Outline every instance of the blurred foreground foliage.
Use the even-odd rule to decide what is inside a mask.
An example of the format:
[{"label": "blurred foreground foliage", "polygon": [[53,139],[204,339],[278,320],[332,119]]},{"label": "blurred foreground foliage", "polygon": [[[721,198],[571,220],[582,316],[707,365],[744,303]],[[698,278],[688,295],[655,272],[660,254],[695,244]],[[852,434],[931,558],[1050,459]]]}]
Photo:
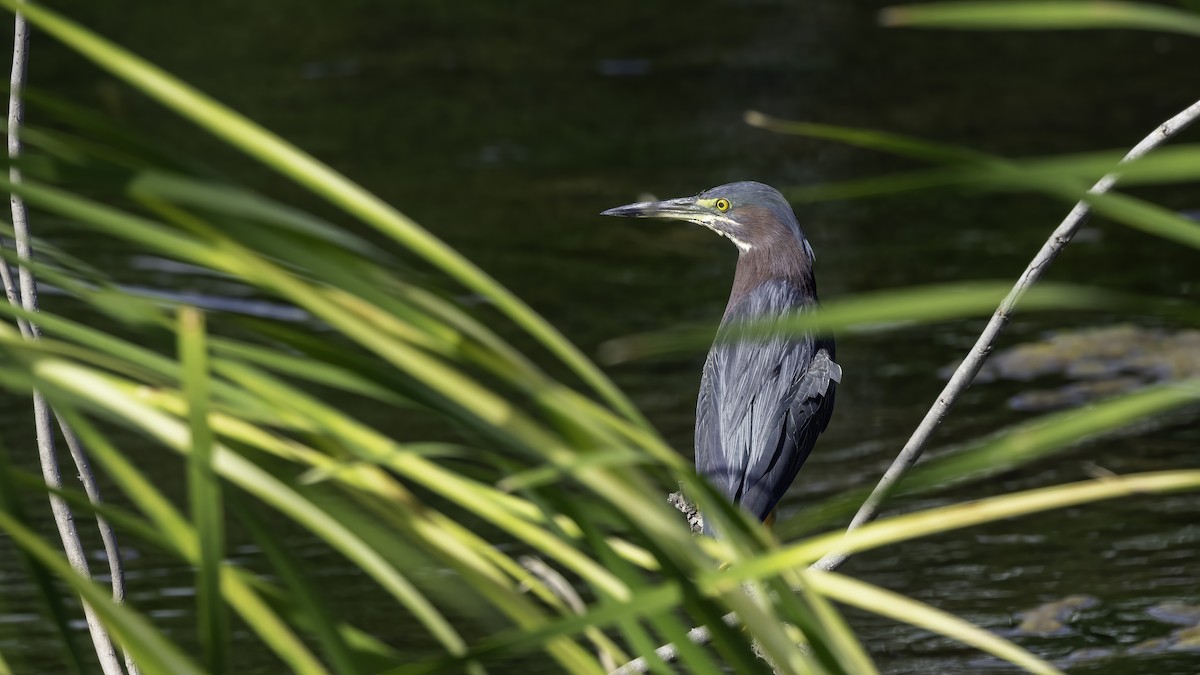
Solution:
[{"label": "blurred foreground foliage", "polygon": [[[757,649],[781,673],[872,673],[876,668],[834,603],[855,606],[950,636],[1036,672],[1057,671],[1016,645],[910,598],[807,565],[833,550],[860,551],[979,523],[1103,499],[1200,488],[1199,471],[1151,472],[1030,491],[878,521],[843,538],[837,524],[862,496],[855,492],[811,508],[780,532],[833,528],[829,534],[779,540],[715,496],[591,361],[503,287],[411,220],[308,155],[144,61],[45,9],[21,5],[33,24],[213,135],[301,185],[374,233],[370,241],[330,221],[228,183],[85,110],[42,96],[32,100],[54,127],[26,129],[25,182],[0,181],[43,215],[141,254],[190,266],[279,310],[272,316],[203,315],[183,301],[124,288],[107,273],[39,241],[35,273],[104,318],[102,329],[68,315],[2,310],[38,322],[46,337],[31,344],[12,327],[0,326],[0,384],[16,392],[41,389],[130,507],[92,506],[76,491],[62,492],[78,511],[98,510],[129,540],[163,551],[196,568],[202,658],[165,636],[136,604],[115,605],[101,586],[80,576],[32,529],[13,492],[45,492],[40,479],[0,462],[0,528],[21,548],[50,608],[62,605],[52,575],[85,598],[147,674],[228,670],[231,613],[290,669],[301,673],[484,671],[517,658],[553,660],[564,671],[595,674],[673,641],[688,672],[758,671]],[[985,478],[1105,432],[1200,400],[1200,382],[1167,383],[1032,421],[921,468],[903,488],[916,492]],[[873,132],[756,121],[765,125],[923,157],[941,165],[925,174],[827,190],[862,193],[970,182],[992,189],[1036,189],[1072,202],[1120,157],[1109,155],[1012,162]],[[421,627],[411,644],[387,644],[326,609],[331,594],[289,551],[268,520],[284,517],[345,558],[395,603],[396,621]],[[811,319],[827,330],[885,330],[893,325],[989,314],[1008,285],[971,283],[839,301]],[[1200,324],[1192,303],[1124,296],[1093,288],[1045,287],[1028,297],[1029,310],[1137,308]],[[1112,218],[1200,248],[1200,226],[1152,204],[1115,194],[1090,200]],[[175,505],[115,441],[131,433],[177,455],[190,478],[187,512]],[[1188,146],[1146,159],[1128,174],[1145,182],[1195,179],[1200,149]],[[627,339],[611,348],[615,358],[703,346],[705,328]],[[720,542],[694,536],[663,496],[679,484],[730,537]],[[383,407],[435,421],[435,437],[388,434],[357,412]],[[262,554],[254,566],[230,563],[222,521],[236,521]],[[505,320],[537,342],[537,353],[519,352],[491,326]],[[84,664],[66,621],[56,614],[70,664]],[[713,630],[712,646],[691,646],[686,631],[702,623]],[[451,298],[463,288],[487,301],[484,309],[466,310]],[[540,365],[556,358],[575,375],[570,383],[549,376]]]}]

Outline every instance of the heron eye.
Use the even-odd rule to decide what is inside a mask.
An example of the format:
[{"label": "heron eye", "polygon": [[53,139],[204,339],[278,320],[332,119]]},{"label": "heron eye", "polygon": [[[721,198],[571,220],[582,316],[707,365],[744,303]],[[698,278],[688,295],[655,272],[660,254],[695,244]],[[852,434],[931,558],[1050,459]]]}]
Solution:
[{"label": "heron eye", "polygon": [[727,212],[730,208],[730,202],[726,199],[720,198],[715,201],[714,205],[716,209],[722,212]]}]

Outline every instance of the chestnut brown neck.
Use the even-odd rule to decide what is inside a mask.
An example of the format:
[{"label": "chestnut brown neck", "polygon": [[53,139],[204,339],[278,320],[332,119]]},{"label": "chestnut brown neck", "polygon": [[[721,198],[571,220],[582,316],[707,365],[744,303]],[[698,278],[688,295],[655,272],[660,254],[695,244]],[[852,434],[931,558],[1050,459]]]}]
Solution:
[{"label": "chestnut brown neck", "polygon": [[749,249],[740,253],[726,313],[747,294],[764,283],[774,280],[786,280],[795,286],[807,300],[815,302],[817,298],[815,280],[811,258],[803,244],[788,225],[779,221],[775,214],[766,209],[759,209],[740,215],[739,220],[745,227],[744,235],[750,245]]}]

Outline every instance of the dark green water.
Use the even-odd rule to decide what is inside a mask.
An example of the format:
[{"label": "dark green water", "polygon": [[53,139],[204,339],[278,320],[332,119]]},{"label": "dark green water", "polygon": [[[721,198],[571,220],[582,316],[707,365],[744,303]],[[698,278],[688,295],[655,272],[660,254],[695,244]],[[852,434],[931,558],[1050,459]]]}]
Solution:
[{"label": "dark green water", "polygon": [[[1126,147],[1196,98],[1200,43],[1181,37],[1136,33],[963,34],[886,30],[875,25],[873,4],[833,2],[502,3],[424,2],[268,3],[55,3],[62,9],[239,109],[378,193],[477,261],[592,353],[607,338],[720,317],[735,261],[734,248],[703,230],[673,224],[603,220],[596,213],[650,191],[662,197],[689,194],[729,180],[756,179],[784,187],[872,176],[908,166],[893,158],[825,143],[772,135],[741,124],[747,108],[782,117],[902,132],[1014,156]],[[862,555],[845,570],[1002,632],[1017,623],[1016,612],[1075,593],[1098,598],[1062,636],[1021,639],[1041,655],[1059,659],[1087,646],[1110,649],[1119,655],[1076,665],[1076,672],[1190,674],[1200,670],[1197,652],[1124,655],[1129,646],[1173,631],[1144,610],[1165,601],[1200,603],[1200,502],[1192,495],[1127,499],[984,527]],[[1037,197],[935,194],[801,206],[797,213],[818,254],[822,297],[934,282],[1015,277],[1068,208]],[[839,359],[846,371],[833,424],[802,473],[789,506],[875,481],[942,387],[938,369],[962,356],[983,323],[978,320],[840,339]],[[324,213],[288,184],[243,160],[36,34],[30,71],[33,85],[94,106],[258,189]],[[1094,465],[1117,473],[1199,466],[1195,417],[1185,416],[1094,443],[984,484],[895,507],[902,509],[1084,478]],[[1174,297],[1195,297],[1198,253],[1097,221],[1055,264],[1049,278]],[[701,353],[692,358],[622,365],[611,372],[674,445],[688,449]],[[978,672],[1001,668],[956,644],[871,616],[851,614],[862,638],[888,673]],[[6,543],[0,546],[0,649],[18,672],[55,672],[57,644],[35,613],[33,594]],[[319,576],[345,592],[334,600],[345,616],[396,645],[415,648],[409,625],[335,557],[300,538],[293,543]],[[175,638],[190,636],[190,571],[133,549],[130,564],[131,598]],[[995,383],[972,389],[935,438],[933,453],[1029,417],[1005,406],[1015,387]],[[199,279],[147,269],[75,230],[44,235],[129,282],[177,290],[204,288]],[[1062,315],[1017,318],[1003,344],[1036,338],[1048,329],[1149,318]],[[19,451],[30,432],[24,402],[12,401],[0,415],[6,444]],[[182,483],[176,458],[147,453],[145,468],[166,485]],[[1149,193],[1173,209],[1200,206],[1194,186]],[[269,656],[246,652],[239,672],[278,672]],[[547,669],[536,661],[521,665],[533,673]]]}]

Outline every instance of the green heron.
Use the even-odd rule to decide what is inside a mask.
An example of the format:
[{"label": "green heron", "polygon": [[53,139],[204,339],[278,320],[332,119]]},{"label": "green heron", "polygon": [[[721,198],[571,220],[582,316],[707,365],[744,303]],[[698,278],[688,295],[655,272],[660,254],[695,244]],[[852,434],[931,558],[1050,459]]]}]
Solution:
[{"label": "green heron", "polygon": [[[768,320],[814,309],[818,302],[813,268],[814,254],[789,204],[777,190],[762,183],[745,181],[719,186],[690,197],[632,204],[603,211],[602,215],[683,220],[702,225],[731,240],[740,251],[731,293],[715,341],[705,361],[698,399],[695,429],[695,460],[697,471],[731,501],[763,521],[768,520],[830,420],[841,369],[835,361],[835,344],[831,337],[769,328],[767,335],[740,340],[723,337],[735,326],[746,321],[770,324]],[[705,534],[714,534],[706,518]]]}]

